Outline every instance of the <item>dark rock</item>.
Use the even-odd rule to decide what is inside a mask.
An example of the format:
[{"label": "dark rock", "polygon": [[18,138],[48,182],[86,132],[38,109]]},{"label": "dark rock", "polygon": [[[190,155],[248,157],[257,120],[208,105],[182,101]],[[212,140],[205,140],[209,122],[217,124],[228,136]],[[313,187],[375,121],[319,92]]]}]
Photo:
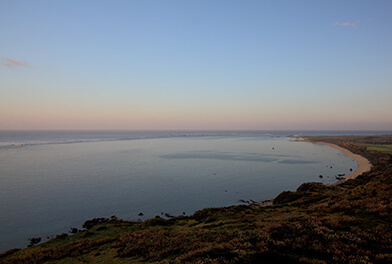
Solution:
[{"label": "dark rock", "polygon": [[91,220],[88,220],[83,224],[83,228],[90,229],[95,226],[99,224],[101,224],[106,222],[110,219],[106,218],[95,218]]},{"label": "dark rock", "polygon": [[41,237],[35,237],[27,239],[31,242],[30,243],[28,246],[29,247],[37,244],[41,242],[42,238],[41,240]]},{"label": "dark rock", "polygon": [[72,227],[70,227],[70,229],[69,233],[74,234],[79,232],[78,228]]},{"label": "dark rock", "polygon": [[241,200],[237,200],[242,203],[250,204],[250,202],[242,199],[239,199]]},{"label": "dark rock", "polygon": [[173,218],[175,216],[168,214],[170,213],[165,213],[165,216],[169,218]]}]

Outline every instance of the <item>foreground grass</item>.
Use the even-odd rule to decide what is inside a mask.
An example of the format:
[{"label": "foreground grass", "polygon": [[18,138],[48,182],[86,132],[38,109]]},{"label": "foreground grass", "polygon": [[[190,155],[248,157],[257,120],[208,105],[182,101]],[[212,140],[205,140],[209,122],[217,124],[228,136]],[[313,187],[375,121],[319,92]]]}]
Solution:
[{"label": "foreground grass", "polygon": [[171,219],[155,218],[140,222],[130,222],[113,218],[82,232],[72,235],[63,234],[45,243],[20,250],[11,250],[0,256],[0,263],[194,263],[392,263],[392,159],[390,154],[367,150],[360,144],[391,144],[392,137],[385,136],[365,139],[360,137],[315,137],[310,140],[331,142],[345,147],[358,154],[366,156],[373,165],[372,171],[336,186],[329,186],[318,183],[307,183],[300,186],[296,192],[283,192],[274,201],[274,205],[265,207],[249,206],[237,206],[203,209],[188,217],[181,216]]}]

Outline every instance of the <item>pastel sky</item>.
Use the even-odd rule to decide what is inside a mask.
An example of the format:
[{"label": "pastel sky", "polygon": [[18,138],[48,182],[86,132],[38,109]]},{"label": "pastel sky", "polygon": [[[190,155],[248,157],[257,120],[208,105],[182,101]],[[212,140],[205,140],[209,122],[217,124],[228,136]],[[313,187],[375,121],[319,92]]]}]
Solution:
[{"label": "pastel sky", "polygon": [[103,1],[97,0],[0,0],[0,129],[254,129],[377,130],[392,130],[392,1],[367,0],[338,1],[292,0],[282,1],[178,0]]}]

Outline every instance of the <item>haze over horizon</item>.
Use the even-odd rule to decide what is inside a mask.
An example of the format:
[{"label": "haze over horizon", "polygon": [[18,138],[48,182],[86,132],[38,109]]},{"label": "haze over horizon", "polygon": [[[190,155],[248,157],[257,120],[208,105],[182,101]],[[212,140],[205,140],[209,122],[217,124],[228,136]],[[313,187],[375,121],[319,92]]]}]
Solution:
[{"label": "haze over horizon", "polygon": [[392,1],[386,1],[210,1],[22,1],[2,0],[0,4],[0,129],[163,129],[303,130],[392,130],[392,16]]}]

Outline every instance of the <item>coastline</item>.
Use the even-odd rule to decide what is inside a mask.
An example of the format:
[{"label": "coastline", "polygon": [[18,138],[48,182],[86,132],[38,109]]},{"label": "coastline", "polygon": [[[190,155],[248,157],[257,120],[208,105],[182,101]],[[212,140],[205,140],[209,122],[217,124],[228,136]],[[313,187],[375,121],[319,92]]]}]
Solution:
[{"label": "coastline", "polygon": [[[344,178],[331,185],[334,185],[342,183],[350,179],[354,179],[360,175],[371,170],[372,166],[372,165],[369,160],[362,156],[357,154],[355,154],[348,150],[335,144],[320,141],[316,142],[311,141],[305,137],[301,137],[297,136],[296,135],[295,140],[301,142],[309,142],[315,144],[322,144],[327,145],[342,152],[343,154],[352,158],[357,161],[358,165],[358,168],[353,172],[342,177]],[[263,207],[268,206],[272,206],[273,204],[274,199],[267,199],[269,200],[264,200],[257,203],[255,204],[258,206]]]},{"label": "coastline", "polygon": [[[52,261],[71,263],[76,258],[91,262],[119,261],[124,262],[141,261],[145,263],[154,263],[158,261],[179,261],[200,262],[207,260],[212,262],[235,257],[251,262],[272,258],[272,261],[290,263],[297,262],[301,258],[307,261],[330,263],[338,260],[344,263],[359,251],[364,252],[364,260],[377,260],[389,263],[392,258],[379,258],[392,249],[390,243],[392,236],[388,230],[391,217],[389,213],[392,181],[384,179],[390,179],[392,169],[389,165],[392,159],[389,153],[364,151],[367,159],[334,144],[323,142],[321,138],[313,141],[302,138],[298,141],[327,145],[356,160],[360,166],[352,173],[346,176],[353,178],[366,171],[358,170],[365,167],[358,160],[366,161],[372,171],[356,184],[348,184],[342,188],[331,188],[321,183],[308,183],[298,190],[282,192],[280,199],[276,199],[275,207],[272,200],[265,200],[257,204],[249,203],[249,206],[260,206],[265,208],[251,210],[245,205],[201,209],[188,217],[180,216],[169,219],[158,217],[140,221],[122,220],[114,217],[107,221],[84,230],[79,230],[80,234],[68,236],[64,233],[55,237],[51,243],[20,249],[10,249],[0,255],[0,263],[10,263],[48,263]],[[366,237],[370,239],[367,244],[357,238],[347,241],[347,237]],[[276,245],[282,245],[279,250],[290,253],[286,255],[278,254]],[[244,243],[261,245],[264,247],[244,247]],[[189,247],[197,245],[194,255],[190,255]],[[244,228],[254,230],[249,234],[243,232]],[[355,223],[355,228],[347,228],[351,223]],[[315,229],[327,232],[318,232],[315,240]],[[345,183],[346,178],[334,184]],[[74,250],[82,245],[84,250]],[[231,238],[230,247],[225,243]],[[329,247],[333,250],[325,254]],[[234,255],[241,250],[241,255]],[[205,241],[206,233],[209,240]],[[181,230],[180,236],[176,230]],[[174,251],[174,255],[167,255]]]},{"label": "coastline", "polygon": [[[336,184],[346,181],[350,179],[354,179],[358,176],[362,174],[371,170],[372,165],[369,160],[362,156],[357,154],[355,154],[348,150],[335,144],[324,142],[311,142],[313,143],[320,144],[324,144],[329,146],[340,151],[345,155],[350,157],[354,159],[358,162],[358,168],[352,173],[344,176],[342,181],[340,181]],[[310,142],[312,141],[308,141],[306,142]]]}]

